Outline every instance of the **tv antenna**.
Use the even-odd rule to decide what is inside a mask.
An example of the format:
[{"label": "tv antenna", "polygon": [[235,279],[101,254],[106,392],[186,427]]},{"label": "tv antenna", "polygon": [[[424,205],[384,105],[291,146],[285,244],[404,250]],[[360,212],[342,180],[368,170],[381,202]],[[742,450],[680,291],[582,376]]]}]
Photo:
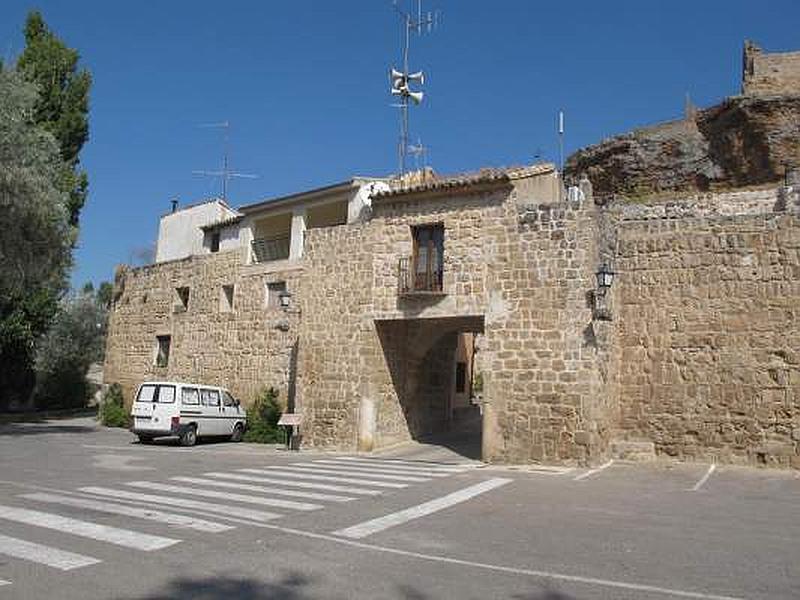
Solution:
[{"label": "tv antenna", "polygon": [[428,148],[422,144],[421,140],[419,137],[416,145],[412,144],[408,146],[407,151],[410,154],[414,156],[415,162],[415,169],[418,170],[427,168],[428,164],[427,157],[428,159]]},{"label": "tv antenna", "polygon": [[223,157],[222,169],[218,171],[196,170],[192,171],[193,174],[211,177],[220,177],[222,184],[222,200],[227,202],[228,186],[231,179],[236,178],[257,179],[258,175],[234,172],[230,169],[229,164],[230,122],[226,120],[221,122],[204,124],[199,125],[199,127],[206,128],[221,128],[224,130]]},{"label": "tv antenna", "polygon": [[399,8],[399,0],[394,0],[393,5],[401,19],[403,40],[402,55],[402,71],[395,68],[390,69],[391,92],[392,96],[399,96],[399,103],[391,106],[400,108],[401,118],[400,138],[398,145],[399,177],[403,177],[406,171],[406,161],[409,150],[409,100],[418,106],[422,101],[424,94],[420,91],[414,91],[409,88],[409,84],[416,83],[424,86],[424,75],[422,71],[410,72],[409,67],[409,54],[411,34],[415,33],[421,36],[424,31],[430,32],[437,26],[440,19],[439,11],[423,14],[422,7],[422,0],[417,0],[416,15],[409,11],[404,11]]}]

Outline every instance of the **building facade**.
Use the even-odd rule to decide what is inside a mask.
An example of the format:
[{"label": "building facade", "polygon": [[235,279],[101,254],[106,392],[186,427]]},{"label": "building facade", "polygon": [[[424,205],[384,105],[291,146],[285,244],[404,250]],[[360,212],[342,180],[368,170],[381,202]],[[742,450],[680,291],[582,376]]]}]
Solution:
[{"label": "building facade", "polygon": [[[631,452],[725,462],[800,466],[800,206],[797,187],[787,186],[713,194],[680,195],[652,202],[596,204],[588,180],[566,191],[552,164],[513,169],[491,169],[452,178],[425,173],[395,183],[368,177],[248,206],[197,226],[204,239],[200,252],[136,269],[118,268],[104,377],[122,384],[129,402],[136,385],[144,379],[187,379],[227,386],[246,403],[264,386],[278,387],[288,410],[303,414],[303,446],[368,451],[452,430],[467,422],[479,424],[482,458],[487,461],[589,464]],[[611,287],[598,286],[597,273],[603,263],[617,272]]]}]

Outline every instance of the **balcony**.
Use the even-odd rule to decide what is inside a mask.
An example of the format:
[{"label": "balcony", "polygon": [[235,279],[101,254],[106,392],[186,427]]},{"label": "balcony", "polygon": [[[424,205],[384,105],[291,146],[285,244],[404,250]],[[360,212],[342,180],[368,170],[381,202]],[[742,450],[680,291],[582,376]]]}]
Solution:
[{"label": "balcony", "polygon": [[251,245],[252,263],[260,263],[288,259],[290,254],[290,235],[280,235],[271,237],[259,238],[252,240]]},{"label": "balcony", "polygon": [[422,264],[416,265],[414,259],[409,257],[399,258],[398,269],[398,292],[400,296],[419,295],[439,295],[443,294],[443,268],[438,268],[430,264]]}]

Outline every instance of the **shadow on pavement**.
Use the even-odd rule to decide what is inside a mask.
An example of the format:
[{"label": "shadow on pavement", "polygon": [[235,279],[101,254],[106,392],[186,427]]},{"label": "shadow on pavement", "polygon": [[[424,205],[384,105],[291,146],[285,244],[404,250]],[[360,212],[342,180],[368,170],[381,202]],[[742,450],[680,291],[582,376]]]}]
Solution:
[{"label": "shadow on pavement", "polygon": [[37,424],[16,423],[14,424],[6,424],[0,425],[0,436],[20,436],[44,434],[53,434],[66,433],[83,434],[93,432],[97,429],[93,426],[75,425],[59,425],[43,423]]},{"label": "shadow on pavement", "polygon": [[163,590],[152,595],[139,597],[139,600],[281,600],[307,600],[313,597],[304,593],[304,589],[313,581],[308,577],[299,573],[291,573],[276,583],[261,582],[251,578],[220,577],[202,578],[183,578],[177,579],[168,584]]}]

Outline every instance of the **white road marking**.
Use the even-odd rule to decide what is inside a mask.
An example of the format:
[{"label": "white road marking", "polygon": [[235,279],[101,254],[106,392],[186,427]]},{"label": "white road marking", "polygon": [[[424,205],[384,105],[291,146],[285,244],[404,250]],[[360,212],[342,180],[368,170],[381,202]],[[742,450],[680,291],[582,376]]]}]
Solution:
[{"label": "white road marking", "polygon": [[330,494],[326,494],[293,490],[276,489],[273,487],[268,487],[250,484],[222,481],[206,478],[176,476],[171,478],[171,480],[200,485],[208,485],[276,495],[281,495],[323,501],[345,502],[356,499],[355,497]]},{"label": "white road marking", "polygon": [[258,524],[257,527],[306,538],[340,544],[374,553],[378,552],[436,563],[467,567],[470,574],[476,569],[499,573],[595,586],[639,592],[644,592],[694,600],[748,600],[739,597],[656,586],[642,583],[615,580],[557,572],[478,562],[447,556],[427,554],[363,542],[331,535],[269,524]]},{"label": "white road marking", "polygon": [[589,470],[573,478],[573,480],[576,481],[582,480],[587,478],[608,468],[614,463],[613,458],[598,467]]},{"label": "white road marking", "polygon": [[142,489],[170,492],[195,496],[203,496],[211,498],[282,508],[293,510],[308,511],[320,509],[323,505],[315,504],[240,494],[182,486],[143,481],[126,482],[126,485]]},{"label": "white road marking", "polygon": [[0,534],[0,554],[45,565],[65,571],[100,563],[99,559],[66,551],[51,547],[10,537]]},{"label": "white road marking", "polygon": [[711,464],[706,472],[700,480],[692,487],[690,491],[698,491],[707,481],[716,469],[716,464]]},{"label": "white road marking", "polygon": [[0,506],[0,518],[13,521],[50,529],[134,549],[145,551],[158,550],[181,542],[177,539],[148,534],[79,520],[54,514],[8,506]]},{"label": "white road marking", "polygon": [[4,580],[0,580],[0,586],[6,585],[10,585],[11,583],[10,581]]},{"label": "white road marking", "polygon": [[291,467],[276,466],[275,468],[282,469],[298,470],[301,472],[306,472],[339,475],[344,475],[356,477],[371,477],[375,479],[408,482],[426,482],[432,480],[428,477],[395,474],[391,475],[368,471],[356,468],[350,468],[346,466],[313,465],[306,463],[292,463]]},{"label": "white road marking", "polygon": [[444,472],[459,471],[457,472],[473,469],[483,465],[470,463],[444,463],[421,461],[411,461],[395,459],[362,458],[356,457],[342,456],[344,457],[337,457],[333,460],[341,461],[366,463],[380,465],[414,468],[423,468],[429,470],[439,470]]},{"label": "white road marking", "polygon": [[329,481],[343,483],[350,483],[360,485],[368,485],[374,487],[378,487],[399,489],[408,487],[408,484],[395,483],[340,477],[281,471],[276,470],[254,469],[238,469],[239,472],[298,479],[305,479],[319,481]]},{"label": "white road marking", "polygon": [[283,480],[271,477],[263,477],[217,472],[209,472],[204,474],[205,476],[242,481],[247,481],[259,483],[269,483],[273,484],[297,487],[303,489],[316,489],[360,495],[373,496],[381,495],[381,491],[362,488],[340,486],[329,484]]},{"label": "white road marking", "polygon": [[[363,463],[349,462],[345,463],[341,461],[329,460],[316,460],[310,464],[328,467],[346,468],[354,471],[370,473],[375,473],[399,475],[405,475],[440,478],[449,477],[455,473],[407,467],[400,467],[380,465],[367,465]],[[310,463],[303,463],[302,464],[307,465]]]},{"label": "white road marking", "polygon": [[178,514],[164,512],[148,508],[139,508],[103,501],[45,493],[24,494],[20,497],[37,501],[91,509],[100,512],[127,516],[149,520],[209,533],[217,533],[232,530],[233,526],[223,524]]},{"label": "white road marking", "polygon": [[169,505],[174,510],[180,510],[184,507],[191,509],[196,509],[211,513],[216,513],[241,518],[249,519],[253,521],[264,522],[281,517],[282,515],[273,513],[241,508],[171,496],[147,494],[94,486],[80,488],[80,491],[91,494],[109,497],[143,502]]},{"label": "white road marking", "polygon": [[500,478],[493,478],[425,503],[333,532],[336,535],[353,539],[359,539],[378,532],[431,514],[466,501],[476,496],[510,483],[512,479]]}]

